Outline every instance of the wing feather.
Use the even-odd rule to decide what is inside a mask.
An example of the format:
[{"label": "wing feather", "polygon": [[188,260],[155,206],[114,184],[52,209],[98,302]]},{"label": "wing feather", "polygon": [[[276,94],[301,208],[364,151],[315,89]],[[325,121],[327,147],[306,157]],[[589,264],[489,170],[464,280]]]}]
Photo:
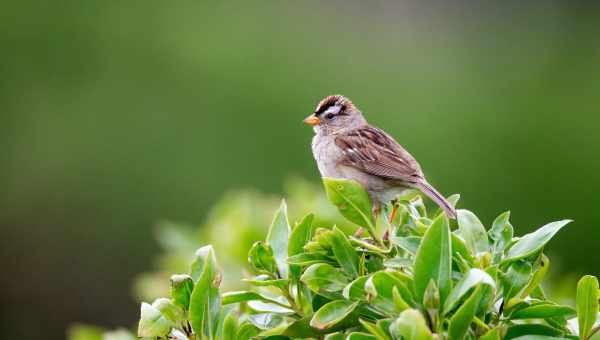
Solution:
[{"label": "wing feather", "polygon": [[395,140],[380,129],[370,126],[364,126],[337,137],[335,141],[336,145],[341,148],[344,155],[341,161],[342,164],[356,168],[369,174],[391,180],[399,180],[411,183],[414,183],[423,178],[423,174],[419,165],[412,155],[401,146]]}]

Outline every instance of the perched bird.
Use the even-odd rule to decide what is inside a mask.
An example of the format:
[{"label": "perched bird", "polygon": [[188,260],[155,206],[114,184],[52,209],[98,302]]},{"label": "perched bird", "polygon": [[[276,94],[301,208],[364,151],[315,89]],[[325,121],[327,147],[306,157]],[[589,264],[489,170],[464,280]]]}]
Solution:
[{"label": "perched bird", "polygon": [[[351,179],[361,183],[366,189],[374,205],[373,210],[377,215],[383,205],[395,200],[398,194],[407,189],[414,188],[419,190],[430,198],[445,211],[448,217],[456,219],[456,212],[453,206],[432,186],[428,183],[417,161],[403,147],[384,131],[368,124],[360,110],[356,108],[350,100],[340,95],[333,95],[325,98],[318,104],[314,112],[303,121],[307,124],[313,126],[315,133],[312,143],[312,151],[322,177]],[[396,213],[397,206],[395,203],[389,220],[393,220]]]}]

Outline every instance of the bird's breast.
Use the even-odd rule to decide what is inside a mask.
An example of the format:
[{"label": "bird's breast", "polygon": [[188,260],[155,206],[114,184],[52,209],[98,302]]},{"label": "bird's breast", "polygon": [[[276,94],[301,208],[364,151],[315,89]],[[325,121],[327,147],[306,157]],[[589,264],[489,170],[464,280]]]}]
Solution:
[{"label": "bird's breast", "polygon": [[322,177],[328,177],[339,178],[343,177],[337,166],[342,154],[336,144],[333,136],[324,136],[316,135],[313,139],[312,148],[314,157]]}]

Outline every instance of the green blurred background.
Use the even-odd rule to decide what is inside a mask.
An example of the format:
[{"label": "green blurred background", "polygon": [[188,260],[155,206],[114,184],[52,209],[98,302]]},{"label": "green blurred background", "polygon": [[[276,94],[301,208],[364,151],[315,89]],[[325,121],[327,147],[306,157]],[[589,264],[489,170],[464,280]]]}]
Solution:
[{"label": "green blurred background", "polygon": [[[135,275],[152,269],[159,247],[154,236],[155,223],[163,218],[201,226],[211,205],[226,191],[247,187],[282,196],[286,179],[291,173],[318,184],[319,178],[309,148],[312,131],[300,123],[322,97],[338,92],[350,97],[375,125],[385,128],[417,157],[429,178],[443,193],[462,193],[462,206],[475,211],[487,225],[499,213],[510,208],[517,235],[555,219],[572,218],[577,221],[559,234],[550,246],[555,274],[600,273],[598,194],[600,190],[600,8],[590,2],[554,1],[513,4],[509,2],[454,2],[436,3],[380,1],[227,2],[207,1],[93,1],[15,2],[3,4],[0,14],[0,266],[0,327],[4,338],[61,339],[67,325],[77,320],[109,327],[133,325],[138,315],[138,304],[130,287]],[[222,239],[240,237],[230,231],[219,234]]]}]

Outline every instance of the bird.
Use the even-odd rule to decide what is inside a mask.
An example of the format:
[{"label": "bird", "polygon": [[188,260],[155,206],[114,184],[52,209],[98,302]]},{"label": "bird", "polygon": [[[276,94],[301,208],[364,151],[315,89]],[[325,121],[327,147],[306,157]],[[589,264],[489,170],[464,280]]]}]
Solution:
[{"label": "bird", "polygon": [[369,124],[359,109],[347,98],[341,95],[332,95],[326,97],[319,102],[314,112],[304,119],[304,123],[313,127],[315,134],[312,140],[312,152],[322,177],[349,179],[358,182],[366,189],[373,204],[373,212],[376,219],[383,205],[392,202],[393,207],[389,217],[390,223],[395,218],[398,207],[395,199],[407,189],[417,189],[428,197],[440,207],[450,219],[456,219],[456,209],[427,180],[419,164],[413,156],[407,151],[392,137],[382,130]]}]

